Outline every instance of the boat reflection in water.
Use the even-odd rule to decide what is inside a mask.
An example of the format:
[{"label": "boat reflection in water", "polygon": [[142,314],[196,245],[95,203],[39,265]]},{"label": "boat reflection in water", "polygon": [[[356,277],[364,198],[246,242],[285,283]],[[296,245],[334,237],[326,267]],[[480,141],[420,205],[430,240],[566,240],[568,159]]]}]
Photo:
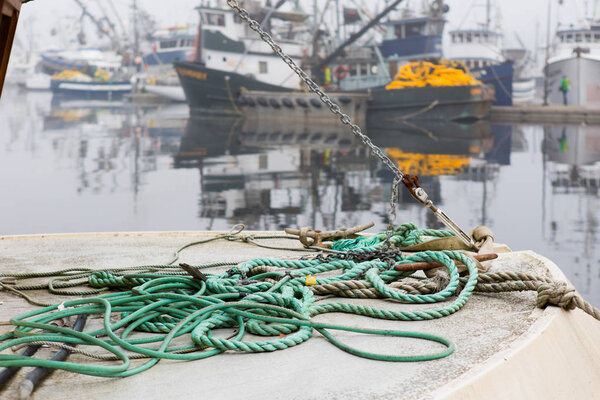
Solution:
[{"label": "boat reflection in water", "polygon": [[[200,218],[225,220],[230,224],[242,221],[253,229],[278,229],[292,225],[310,225],[331,229],[335,226],[357,224],[361,221],[376,218],[378,225],[386,224],[391,174],[346,127],[340,124],[290,126],[283,120],[272,119],[267,123],[264,119],[250,117],[235,120],[192,117],[189,121],[178,152],[174,157],[175,167],[191,167],[200,169]],[[419,175],[425,187],[434,189],[429,193],[436,201],[440,201],[440,175],[462,175],[478,159],[485,163],[485,153],[493,148],[494,135],[489,123],[481,121],[475,124],[461,125],[452,123],[421,125],[410,123],[401,124],[393,132],[375,128],[367,130],[374,143],[384,148],[392,159],[406,172]],[[420,207],[401,192],[402,207],[411,209]]]},{"label": "boat reflection in water", "polygon": [[545,241],[555,249],[552,259],[559,265],[573,265],[573,274],[569,277],[576,287],[584,293],[597,292],[596,288],[600,285],[600,276],[597,271],[599,234],[600,221],[599,217],[600,161],[600,126],[570,126],[564,127],[556,126],[545,128],[543,145],[544,155],[544,181],[548,183],[544,188],[542,229]]},{"label": "boat reflection in water", "polygon": [[54,138],[54,147],[57,153],[70,156],[76,159],[78,182],[77,192],[81,194],[105,195],[116,194],[131,191],[136,196],[143,182],[142,175],[161,169],[171,169],[170,158],[178,147],[187,118],[187,107],[179,108],[170,105],[160,108],[145,109],[133,107],[128,103],[100,100],[95,101],[59,98],[53,96],[51,108],[43,118],[43,130],[46,135]]}]

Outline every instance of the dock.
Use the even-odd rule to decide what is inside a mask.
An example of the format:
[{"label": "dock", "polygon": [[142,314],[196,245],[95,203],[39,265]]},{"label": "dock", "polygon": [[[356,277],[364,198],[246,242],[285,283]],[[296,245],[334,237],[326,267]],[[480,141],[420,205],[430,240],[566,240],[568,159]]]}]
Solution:
[{"label": "dock", "polygon": [[489,118],[492,122],[533,123],[544,124],[548,123],[561,124],[600,124],[600,109],[592,109],[580,106],[569,105],[565,106],[561,105],[553,105],[545,106],[537,105],[501,106],[493,106],[490,113]]},{"label": "dock", "polygon": [[[197,397],[259,399],[269,398],[308,399],[358,398],[371,399],[415,399],[586,398],[600,389],[600,347],[596,344],[600,333],[600,323],[579,310],[568,312],[555,307],[536,309],[536,292],[527,291],[499,294],[473,295],[461,310],[449,316],[435,320],[405,322],[367,318],[337,313],[318,316],[315,320],[342,325],[365,326],[376,329],[398,329],[437,334],[446,337],[456,345],[456,351],[448,357],[429,362],[390,362],[367,360],[341,351],[316,332],[307,342],[285,350],[250,354],[229,352],[202,360],[186,361],[163,360],[149,370],[127,378],[103,378],[56,371],[37,388],[32,399],[82,399],[158,399],[169,398],[188,399]],[[75,266],[104,268],[163,263],[171,258],[174,250],[188,243],[214,236],[217,232],[134,233],[68,234],[0,237],[3,271],[49,271]],[[302,255],[288,249],[276,250],[222,240],[188,248],[182,254],[179,262],[190,263],[241,260],[267,256],[282,259],[296,259]],[[361,349],[378,353],[402,354],[438,351],[440,346],[429,342],[332,331],[343,342]],[[491,270],[523,272],[566,280],[559,269],[550,261],[532,252],[504,252],[492,263]],[[36,308],[17,296],[2,290],[0,312],[2,321]],[[345,302],[383,307],[392,310],[427,310],[433,305],[404,304],[374,299],[337,299]],[[18,384],[29,369],[22,368],[0,395],[16,399]],[[271,238],[263,243],[273,246],[301,248],[300,242]],[[65,299],[40,291],[31,291],[31,295],[42,301],[58,303]],[[72,354],[68,361],[82,361],[84,356]],[[93,316],[88,323],[98,326],[102,322]],[[206,273],[224,271],[225,267],[218,267]],[[11,328],[3,324],[0,328],[3,334]],[[248,340],[261,340],[249,334]]]}]

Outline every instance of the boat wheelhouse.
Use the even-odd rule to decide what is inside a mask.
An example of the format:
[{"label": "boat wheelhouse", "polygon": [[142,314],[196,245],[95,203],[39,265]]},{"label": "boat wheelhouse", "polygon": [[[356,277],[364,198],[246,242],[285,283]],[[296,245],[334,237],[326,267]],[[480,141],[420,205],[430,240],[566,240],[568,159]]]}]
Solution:
[{"label": "boat wheelhouse", "polygon": [[193,59],[195,50],[196,28],[189,26],[177,26],[163,29],[156,31],[152,36],[152,52],[148,53],[143,56],[143,61],[145,65],[152,69],[156,68],[161,69],[172,69],[172,63],[176,61],[184,61]]},{"label": "boat wheelhouse", "polygon": [[443,17],[436,15],[426,15],[428,16],[390,20],[381,24],[385,29],[384,39],[379,46],[379,50],[384,58],[395,61],[409,61],[414,59],[431,58],[442,58],[442,37],[445,21]]},{"label": "boat wheelhouse", "polygon": [[462,60],[469,69],[474,69],[487,67],[504,62],[501,49],[502,45],[502,34],[488,29],[475,29],[471,30],[454,30],[449,32],[451,44],[448,54],[449,59]]}]

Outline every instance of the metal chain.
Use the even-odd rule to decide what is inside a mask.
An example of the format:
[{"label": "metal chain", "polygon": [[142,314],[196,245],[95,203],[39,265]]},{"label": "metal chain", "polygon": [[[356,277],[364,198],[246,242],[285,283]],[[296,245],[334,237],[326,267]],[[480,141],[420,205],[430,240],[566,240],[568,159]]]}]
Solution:
[{"label": "metal chain", "polygon": [[350,127],[353,134],[358,137],[387,168],[394,173],[395,177],[392,186],[392,191],[390,203],[389,224],[387,231],[386,245],[389,246],[389,240],[393,233],[393,226],[396,216],[396,207],[399,183],[402,179],[404,175],[395,164],[379,147],[374,145],[369,137],[364,134],[359,126],[353,123],[351,119],[347,114],[343,113],[339,105],[332,101],[330,97],[288,56],[266,31],[262,29],[260,23],[250,17],[248,12],[240,6],[238,0],[227,0],[228,6],[236,11],[238,15],[242,20],[246,21],[251,29],[260,35],[261,39],[269,45],[272,49],[301,79],[311,91],[318,95],[322,102],[327,105],[332,113],[338,117],[342,123]]}]

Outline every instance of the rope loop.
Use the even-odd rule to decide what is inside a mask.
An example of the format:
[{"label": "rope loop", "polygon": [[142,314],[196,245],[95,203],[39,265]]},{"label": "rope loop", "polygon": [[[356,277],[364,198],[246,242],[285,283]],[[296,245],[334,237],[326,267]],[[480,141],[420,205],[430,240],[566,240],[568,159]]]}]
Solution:
[{"label": "rope loop", "polygon": [[546,283],[539,286],[537,290],[538,291],[537,304],[538,308],[544,308],[550,305],[558,306],[566,310],[572,310],[576,308],[577,304],[576,305],[577,292],[573,287],[563,282],[557,282],[553,283]]}]

